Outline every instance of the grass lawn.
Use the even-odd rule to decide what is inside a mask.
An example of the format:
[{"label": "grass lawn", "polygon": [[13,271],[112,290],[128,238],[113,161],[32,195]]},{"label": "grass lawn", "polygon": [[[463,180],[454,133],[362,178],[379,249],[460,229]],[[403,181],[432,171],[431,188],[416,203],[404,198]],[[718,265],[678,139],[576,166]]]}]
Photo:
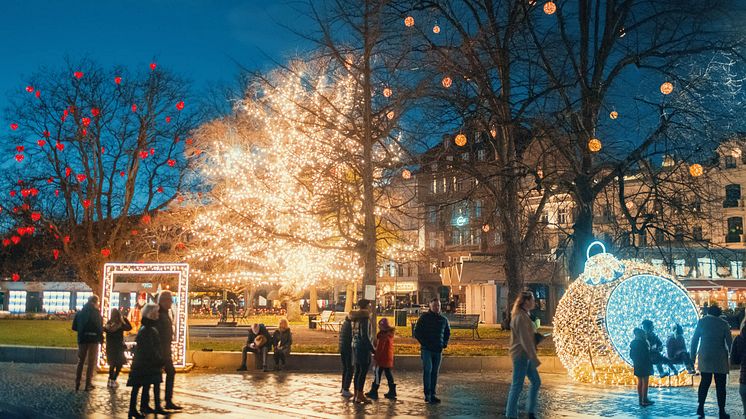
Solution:
[{"label": "grass lawn", "polygon": [[[71,322],[60,320],[30,320],[0,319],[0,344],[6,344],[36,346],[76,347],[76,335],[71,329]],[[471,330],[453,330],[450,343],[444,354],[456,356],[473,356],[504,355],[508,353],[510,332],[494,327],[484,326],[479,328],[480,339],[473,340]],[[307,321],[290,323],[294,336],[293,351],[311,353],[338,353],[338,332],[311,330],[307,329]],[[194,350],[211,349],[215,351],[240,351],[246,338],[217,338],[189,337],[189,348]],[[395,354],[419,354],[419,345],[411,336],[411,327],[396,327]],[[549,337],[539,347],[539,354],[544,355],[554,355],[554,345]],[[258,319],[252,318],[252,322],[257,321],[273,326],[277,324],[279,316],[264,316]],[[198,320],[192,323],[215,324],[214,321]],[[393,318],[388,319],[393,325]]]}]

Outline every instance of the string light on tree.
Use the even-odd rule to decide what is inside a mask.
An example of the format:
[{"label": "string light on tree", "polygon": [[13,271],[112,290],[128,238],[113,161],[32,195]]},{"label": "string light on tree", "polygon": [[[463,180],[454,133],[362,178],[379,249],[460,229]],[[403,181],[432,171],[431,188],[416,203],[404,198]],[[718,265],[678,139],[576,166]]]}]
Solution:
[{"label": "string light on tree", "polygon": [[[690,341],[698,319],[698,310],[684,287],[672,277],[648,264],[629,260],[620,260],[607,253],[601,242],[594,242],[587,250],[599,245],[604,252],[588,257],[584,271],[578,279],[572,283],[558,305],[554,320],[555,325],[554,336],[558,356],[574,380],[587,383],[625,385],[635,384],[635,380],[629,357],[629,343],[633,339],[632,330],[647,319],[653,321],[656,329],[660,331],[668,330],[671,324],[677,323],[683,327],[685,341]],[[688,385],[688,376],[681,364],[671,381],[671,385]],[[663,384],[662,377],[652,376],[651,385]]]}]

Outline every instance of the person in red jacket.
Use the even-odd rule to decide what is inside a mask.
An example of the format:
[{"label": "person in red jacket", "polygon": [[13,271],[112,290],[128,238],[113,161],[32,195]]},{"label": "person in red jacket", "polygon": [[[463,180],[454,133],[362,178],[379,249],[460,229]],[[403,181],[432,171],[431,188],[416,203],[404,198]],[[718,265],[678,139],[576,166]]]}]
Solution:
[{"label": "person in red jacket", "polygon": [[394,328],[390,326],[387,318],[381,318],[378,323],[379,332],[376,337],[377,342],[374,357],[375,362],[374,373],[374,381],[370,391],[365,395],[369,398],[374,400],[378,399],[378,389],[380,385],[382,376],[385,373],[387,380],[389,392],[384,394],[384,397],[392,400],[396,400],[396,385],[393,378],[392,371],[394,360],[394,348],[393,344],[394,332]]}]

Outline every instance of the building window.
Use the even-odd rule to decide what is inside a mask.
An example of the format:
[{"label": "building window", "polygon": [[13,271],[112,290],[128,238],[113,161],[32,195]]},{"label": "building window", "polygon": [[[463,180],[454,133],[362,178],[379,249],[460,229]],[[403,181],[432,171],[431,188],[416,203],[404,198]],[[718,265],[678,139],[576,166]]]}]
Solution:
[{"label": "building window", "polygon": [[447,192],[447,181],[446,177],[443,177],[442,180],[442,191],[443,193]]},{"label": "building window", "polygon": [[404,269],[403,265],[399,264],[398,267],[398,275],[399,277],[403,277],[404,275]]},{"label": "building window", "polygon": [[480,161],[485,161],[486,159],[486,150],[482,149],[477,151],[477,159]]},{"label": "building window", "polygon": [[651,259],[651,264],[655,267],[662,270],[664,267],[664,261],[661,259]]},{"label": "building window", "polygon": [[482,211],[482,200],[476,200],[474,206],[474,213],[476,218],[477,218],[481,217]]},{"label": "building window", "polygon": [[432,172],[436,172],[438,167],[437,163],[431,163],[430,166],[430,168]]},{"label": "building window", "polygon": [[736,168],[736,158],[731,155],[727,155],[726,157],[725,155],[725,168],[728,169],[732,168]]},{"label": "building window", "polygon": [[452,232],[452,237],[451,244],[454,245],[461,245],[462,243],[462,236],[461,231],[457,229],[453,229]]},{"label": "building window", "polygon": [[437,178],[433,178],[432,187],[432,192],[433,194],[437,194]]},{"label": "building window", "polygon": [[429,240],[428,238],[429,244],[429,248],[434,249],[437,247],[437,234],[434,232],[429,232]]},{"label": "building window", "polygon": [[742,217],[731,217],[727,219],[727,228],[726,243],[737,243],[741,241],[740,237],[743,233],[743,221]]},{"label": "building window", "polygon": [[654,238],[656,243],[661,243],[665,241],[665,233],[664,231],[660,229],[656,229],[654,234]]},{"label": "building window", "polygon": [[543,211],[541,214],[540,218],[540,222],[546,224],[548,224],[548,211]]},{"label": "building window", "polygon": [[714,260],[710,258],[704,257],[702,258],[698,258],[698,268],[700,276],[706,278],[717,278],[717,266]]},{"label": "building window", "polygon": [[738,207],[741,196],[741,188],[740,184],[730,184],[725,186],[725,200],[722,207],[727,208]]},{"label": "building window", "polygon": [[678,259],[674,260],[674,271],[676,276],[683,277],[686,275],[686,264],[684,259]]},{"label": "building window", "polygon": [[427,208],[428,216],[428,223],[431,224],[435,224],[437,221],[437,211],[436,207],[432,206],[431,206]]},{"label": "building window", "polygon": [[396,265],[396,264],[392,262],[390,263],[389,264],[389,276],[391,277],[395,277],[397,272]]},{"label": "building window", "polygon": [[27,291],[9,291],[9,313],[26,313],[27,297]]},{"label": "building window", "polygon": [[[64,291],[44,291],[42,303],[43,305],[43,310],[47,313],[58,313],[62,312],[67,313],[70,308],[70,292]],[[117,306],[118,304],[118,298],[117,300]]]},{"label": "building window", "polygon": [[77,292],[76,295],[76,310],[81,310],[88,300],[93,294],[93,292]]},{"label": "building window", "polygon": [[743,262],[741,261],[732,261],[730,262],[731,270],[731,276],[734,278],[738,279],[742,279],[743,277]]},{"label": "building window", "polygon": [[411,263],[410,263],[408,264],[407,265],[407,276],[409,277],[413,276],[413,272],[412,274],[413,268]]},{"label": "building window", "polygon": [[452,190],[455,191],[460,191],[461,189],[461,182],[457,180],[456,176],[452,177]]},{"label": "building window", "polygon": [[557,224],[558,224],[562,225],[567,224],[568,220],[567,213],[567,209],[565,208],[560,208],[558,209],[557,218]]},{"label": "building window", "polygon": [[695,226],[692,231],[692,235],[694,240],[698,241],[702,241],[703,239],[703,234],[702,227],[700,226]]}]

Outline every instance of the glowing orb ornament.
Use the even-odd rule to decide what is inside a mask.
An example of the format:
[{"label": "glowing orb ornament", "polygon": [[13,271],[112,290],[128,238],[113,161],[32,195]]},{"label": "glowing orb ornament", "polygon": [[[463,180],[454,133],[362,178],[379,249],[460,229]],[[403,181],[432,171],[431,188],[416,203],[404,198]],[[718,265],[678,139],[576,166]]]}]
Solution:
[{"label": "glowing orb ornament", "polygon": [[[629,345],[633,338],[633,329],[640,326],[643,320],[652,320],[655,332],[664,343],[676,323],[683,328],[685,341],[690,342],[699,317],[697,308],[684,287],[676,279],[648,264],[629,260],[620,260],[607,253],[600,242],[593,242],[588,250],[597,245],[602,246],[602,253],[588,257],[583,274],[571,284],[559,303],[554,320],[554,339],[558,356],[572,378],[579,382],[602,384],[631,385],[636,383],[629,355]],[[678,365],[671,379],[671,385],[689,385],[689,379],[683,365]],[[668,380],[655,375],[651,377],[652,385],[668,384]],[[664,365],[664,371],[668,372],[668,367]]]},{"label": "glowing orb ornament", "polygon": [[600,151],[602,147],[601,141],[599,139],[595,138],[591,138],[588,142],[588,148],[590,152],[596,153]]},{"label": "glowing orb ornament", "polygon": [[387,98],[391,96],[392,94],[392,89],[389,87],[387,87],[383,89],[383,96]]},{"label": "glowing orb ornament", "polygon": [[415,22],[413,17],[412,16],[408,16],[404,19],[404,23],[406,27],[411,27],[413,26]]},{"label": "glowing orb ornament", "polygon": [[490,226],[489,224],[485,224],[482,226],[482,230],[486,233],[490,231]]},{"label": "glowing orb ornament", "polygon": [[456,134],[455,141],[454,139],[456,145],[460,147],[461,147],[465,146],[467,142],[467,136],[461,133],[457,135]]},{"label": "glowing orb ornament", "polygon": [[555,3],[551,1],[546,2],[543,7],[544,12],[548,15],[552,15],[556,12],[557,8]]},{"label": "glowing orb ornament", "polygon": [[410,179],[412,175],[410,170],[406,169],[405,168],[402,172],[402,178],[406,180]]},{"label": "glowing orb ornament", "polygon": [[441,29],[440,30],[440,26],[437,24],[435,24],[432,30],[434,34],[439,34]]},{"label": "glowing orb ornament", "polygon": [[619,116],[617,111],[611,111],[609,115],[610,119],[614,120],[618,118],[618,116]]},{"label": "glowing orb ornament", "polygon": [[672,93],[674,88],[672,83],[668,82],[665,82],[660,86],[660,90],[662,94],[667,95],[671,93]]},{"label": "glowing orb ornament", "polygon": [[689,168],[690,175],[694,177],[698,177],[702,175],[703,173],[703,168],[700,164],[694,163],[696,164],[692,164]]},{"label": "glowing orb ornament", "polygon": [[449,76],[445,76],[442,80],[441,82],[442,86],[446,88],[450,88],[452,84],[452,80]]}]

